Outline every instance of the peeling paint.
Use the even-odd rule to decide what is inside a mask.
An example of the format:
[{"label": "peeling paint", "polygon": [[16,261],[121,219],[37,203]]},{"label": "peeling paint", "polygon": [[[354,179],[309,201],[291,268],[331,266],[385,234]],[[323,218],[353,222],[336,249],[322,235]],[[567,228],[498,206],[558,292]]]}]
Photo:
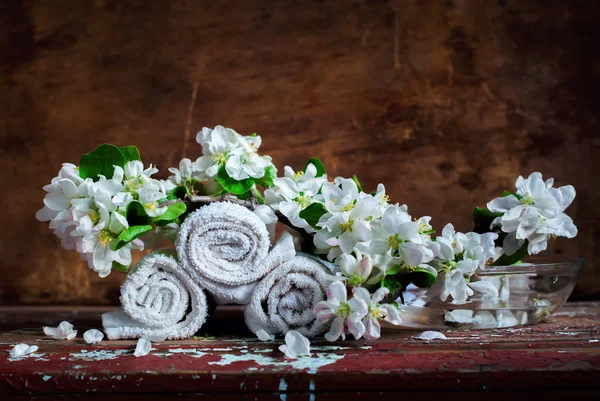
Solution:
[{"label": "peeling paint", "polygon": [[284,378],[281,378],[279,384],[279,391],[287,391],[288,386]]},{"label": "peeling paint", "polygon": [[309,385],[309,391],[314,391],[315,389],[315,384],[314,380],[310,380]]},{"label": "peeling paint", "polygon": [[89,352],[87,350],[83,350],[79,353],[74,353],[70,355],[70,360],[77,359],[81,359],[87,361],[93,361],[110,360],[115,359],[125,354],[131,353],[131,350],[111,350],[103,349],[101,350],[96,350]]},{"label": "peeling paint", "polygon": [[313,374],[317,373],[318,369],[324,366],[332,364],[337,361],[344,358],[344,355],[341,355],[329,353],[314,353],[312,357],[301,357],[297,359],[287,359],[283,360],[256,354],[245,354],[239,355],[227,354],[221,355],[221,361],[208,362],[209,365],[227,366],[235,362],[252,361],[261,366],[282,367],[288,366],[298,370],[307,369],[309,374]]},{"label": "peeling paint", "polygon": [[44,380],[42,381],[46,381],[45,382],[51,379],[53,377],[49,375],[44,375],[42,379]]}]

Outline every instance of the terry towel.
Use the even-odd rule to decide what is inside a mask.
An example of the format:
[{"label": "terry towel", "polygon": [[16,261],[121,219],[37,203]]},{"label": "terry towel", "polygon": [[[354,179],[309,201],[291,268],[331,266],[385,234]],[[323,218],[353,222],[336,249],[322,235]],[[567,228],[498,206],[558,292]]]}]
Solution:
[{"label": "terry towel", "polygon": [[245,308],[245,320],[248,328],[254,333],[262,329],[270,334],[283,335],[290,330],[295,330],[308,337],[312,337],[322,333],[326,327],[326,323],[319,323],[313,311],[317,303],[323,300],[327,289],[326,276],[326,265],[316,258],[300,253],[290,260],[277,267],[258,283],[249,304]]},{"label": "terry towel", "polygon": [[181,339],[190,337],[199,330],[206,320],[208,307],[206,297],[203,291],[185,272],[174,257],[174,252],[160,251],[146,256],[130,271],[121,287],[121,298],[122,310],[103,314],[102,319],[104,330],[110,340],[148,336],[165,337],[169,339]]},{"label": "terry towel", "polygon": [[270,245],[269,234],[265,225],[259,217],[244,207],[226,202],[220,202],[205,206],[189,215],[181,226],[176,243],[178,256],[184,270],[201,286],[211,293],[217,304],[246,304],[259,279],[275,267],[267,257]]}]

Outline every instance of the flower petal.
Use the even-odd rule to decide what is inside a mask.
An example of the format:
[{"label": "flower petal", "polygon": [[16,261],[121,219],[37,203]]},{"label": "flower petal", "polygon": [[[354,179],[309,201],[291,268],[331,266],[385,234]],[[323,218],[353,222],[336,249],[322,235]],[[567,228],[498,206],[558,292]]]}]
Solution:
[{"label": "flower petal", "polygon": [[425,331],[416,336],[413,336],[412,338],[421,340],[425,340],[427,341],[439,339],[440,340],[447,340],[447,338],[443,333],[436,331]]},{"label": "flower petal", "polygon": [[86,331],[83,335],[84,340],[89,344],[94,344],[99,342],[103,340],[104,336],[104,334],[100,331],[96,329],[91,329]]},{"label": "flower petal", "polygon": [[269,333],[262,329],[256,332],[256,334],[257,336],[260,341],[270,341],[274,340],[275,336]]},{"label": "flower petal", "polygon": [[134,357],[141,357],[149,354],[151,349],[151,343],[149,339],[145,337],[143,337],[138,340],[134,353]]}]

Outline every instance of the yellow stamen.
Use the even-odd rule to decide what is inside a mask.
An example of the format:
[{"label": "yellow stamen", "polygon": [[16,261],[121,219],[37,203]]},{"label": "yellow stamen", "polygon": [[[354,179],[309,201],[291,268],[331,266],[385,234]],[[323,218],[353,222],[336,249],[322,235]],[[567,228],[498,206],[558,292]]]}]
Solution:
[{"label": "yellow stamen", "polygon": [[350,220],[345,223],[340,224],[340,228],[342,232],[343,233],[347,231],[352,231],[353,220]]},{"label": "yellow stamen", "polygon": [[304,174],[304,172],[303,171],[299,171],[294,174],[294,178],[297,180],[301,178]]},{"label": "yellow stamen", "polygon": [[145,208],[151,211],[156,211],[158,203],[156,201],[149,204],[145,205]]},{"label": "yellow stamen", "polygon": [[88,211],[88,216],[89,216],[91,220],[94,225],[97,224],[100,219],[100,215],[97,211],[93,211],[93,210],[89,212]]},{"label": "yellow stamen", "polygon": [[399,238],[398,234],[394,234],[396,235],[389,236],[387,241],[390,247],[394,249],[397,249],[399,246],[403,241],[403,240]]},{"label": "yellow stamen", "polygon": [[348,204],[342,208],[342,211],[346,211],[344,212],[350,211],[355,207],[355,203],[353,202],[352,202]]},{"label": "yellow stamen", "polygon": [[99,241],[102,246],[106,247],[112,242],[113,238],[111,232],[107,229],[105,229],[100,232],[99,239]]},{"label": "yellow stamen", "polygon": [[220,164],[224,164],[227,160],[227,155],[224,153],[217,153],[210,156],[213,161],[216,162]]}]

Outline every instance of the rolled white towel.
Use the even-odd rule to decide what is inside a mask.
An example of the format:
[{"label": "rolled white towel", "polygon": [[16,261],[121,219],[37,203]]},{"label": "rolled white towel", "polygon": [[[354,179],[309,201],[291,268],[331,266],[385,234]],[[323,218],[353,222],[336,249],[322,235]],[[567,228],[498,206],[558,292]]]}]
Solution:
[{"label": "rolled white towel", "polygon": [[265,225],[258,216],[242,206],[226,202],[220,202],[205,206],[189,215],[181,226],[176,244],[179,259],[186,272],[201,286],[211,293],[217,304],[225,304],[229,303],[246,304],[259,279],[274,267],[267,258],[270,244],[269,234]]},{"label": "rolled white towel", "polygon": [[146,256],[130,271],[121,287],[121,298],[122,310],[103,314],[102,319],[104,330],[110,340],[126,338],[139,338],[143,336],[152,336],[165,337],[169,339],[180,339],[190,337],[199,330],[206,320],[208,307],[206,297],[202,289],[189,276],[182,268],[174,257],[174,252],[160,251]]},{"label": "rolled white towel", "polygon": [[292,259],[277,267],[258,283],[249,304],[245,308],[245,320],[248,328],[254,333],[263,330],[270,334],[284,335],[290,330],[295,330],[308,337],[312,337],[322,333],[326,328],[326,323],[319,323],[313,311],[317,303],[323,300],[327,289],[326,278],[326,265],[317,258],[304,254],[298,254]]},{"label": "rolled white towel", "polygon": [[[217,305],[237,304],[244,305],[250,302],[251,297],[258,282],[258,280],[251,283],[237,286],[233,286],[225,284],[220,284],[208,279],[204,279],[201,284],[211,295]],[[268,273],[285,262],[291,259],[296,255],[293,238],[289,233],[283,233],[265,259],[261,263],[264,270]]]}]

